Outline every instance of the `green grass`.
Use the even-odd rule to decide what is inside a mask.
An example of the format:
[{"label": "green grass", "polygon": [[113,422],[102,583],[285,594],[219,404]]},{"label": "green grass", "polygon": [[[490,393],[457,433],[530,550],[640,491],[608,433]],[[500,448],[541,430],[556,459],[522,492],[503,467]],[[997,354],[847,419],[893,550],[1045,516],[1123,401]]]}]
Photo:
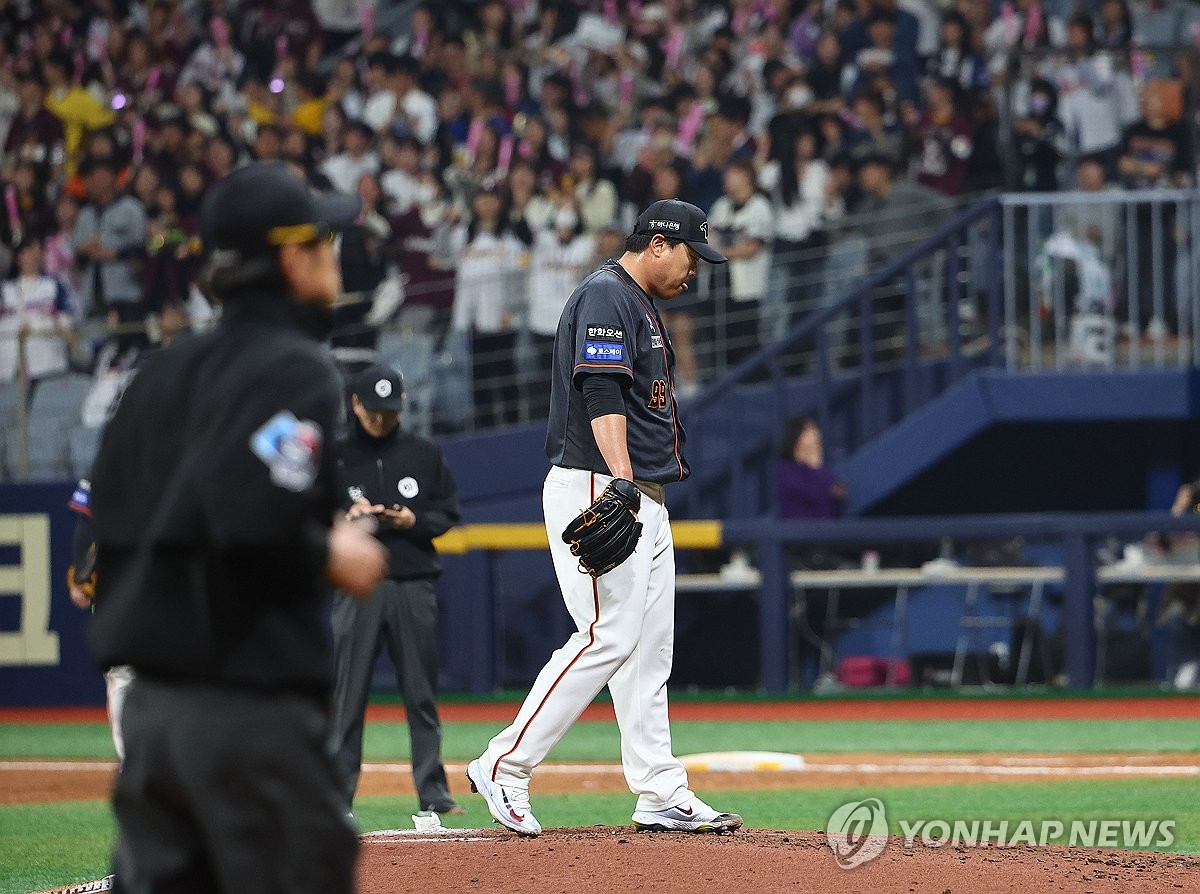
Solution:
[{"label": "green grass", "polygon": [[104,801],[76,801],[47,804],[0,805],[0,891],[16,894],[101,878],[107,874],[114,828],[108,803]]},{"label": "green grass", "polygon": [[[893,832],[900,833],[900,819],[993,820],[1175,819],[1177,826],[1172,852],[1200,853],[1200,780],[1158,779],[912,787],[724,792],[711,798],[719,806],[741,812],[751,828],[821,829],[836,806],[868,796],[883,798]],[[924,721],[714,722],[676,722],[673,726],[675,753],[746,749],[809,753],[868,751],[895,752],[1197,751],[1200,747],[1200,720]],[[107,871],[114,830],[106,802],[86,802],[0,806],[0,892],[24,892],[102,877]],[[106,723],[85,724],[7,724],[0,727],[0,758],[112,759],[112,745]],[[549,827],[628,824],[634,800],[628,793],[536,795],[538,819]],[[615,723],[577,723],[551,755],[551,760],[612,761],[619,759],[619,740]],[[409,798],[366,797],[355,805],[363,830],[411,827],[410,816],[416,805]],[[501,724],[455,723],[445,727],[445,760],[460,762],[476,757]],[[364,751],[367,760],[406,760],[410,754],[407,726],[395,723],[369,724]],[[481,801],[451,780],[469,814],[447,820],[447,824],[465,828],[485,826],[491,821]]]},{"label": "green grass", "polygon": [[[1175,839],[1170,852],[1200,854],[1200,783],[1189,780],[1106,780],[1042,784],[991,784],[914,787],[720,792],[708,799],[719,807],[741,812],[750,828],[823,830],[830,814],[844,802],[879,796],[887,808],[890,831],[901,834],[900,822],[924,819],[1010,821],[1056,819],[1176,820]],[[114,830],[107,803],[97,801],[0,807],[0,892],[26,892],[105,876]],[[548,828],[628,824],[635,800],[627,793],[537,795],[535,783],[534,806],[540,821]],[[355,811],[363,831],[412,827],[410,816],[415,805],[405,798],[375,796],[358,799]],[[446,818],[446,825],[459,828],[489,827],[491,821],[480,797],[463,793],[461,799],[468,812],[465,816]]]},{"label": "green grass", "polygon": [[[745,749],[808,753],[867,752],[1047,752],[1200,751],[1200,719],[1124,720],[863,721],[674,722],[672,726],[676,754]],[[112,759],[112,744],[106,724],[10,724],[0,727],[0,759],[38,758],[75,759]],[[619,736],[614,722],[584,722],[576,724],[551,754],[551,759],[567,761],[606,761],[619,759]],[[447,760],[465,761],[477,756],[501,723],[453,723],[445,727],[444,755]],[[404,723],[373,723],[368,726],[363,749],[367,760],[406,760],[409,755],[408,729]]]}]

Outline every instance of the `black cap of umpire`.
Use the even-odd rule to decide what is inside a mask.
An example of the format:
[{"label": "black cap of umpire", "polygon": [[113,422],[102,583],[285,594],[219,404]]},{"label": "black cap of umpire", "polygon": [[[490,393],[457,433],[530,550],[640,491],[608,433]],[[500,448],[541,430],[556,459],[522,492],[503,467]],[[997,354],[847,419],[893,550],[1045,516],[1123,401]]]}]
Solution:
[{"label": "black cap of umpire", "polygon": [[403,405],[404,393],[403,378],[398,371],[384,364],[374,364],[362,370],[353,377],[350,389],[368,412],[400,412]]},{"label": "black cap of umpire", "polygon": [[727,262],[727,258],[708,243],[708,224],[706,215],[698,206],[677,199],[655,201],[638,217],[634,233],[644,235],[661,234],[670,239],[684,240],[704,261],[718,264]]},{"label": "black cap of umpire", "polygon": [[360,208],[358,198],[338,193],[317,193],[283,164],[278,162],[256,162],[237,169],[220,180],[207,191],[201,210],[202,237],[212,265],[214,289],[232,292],[273,269],[275,252],[281,245],[317,242],[352,224]]}]

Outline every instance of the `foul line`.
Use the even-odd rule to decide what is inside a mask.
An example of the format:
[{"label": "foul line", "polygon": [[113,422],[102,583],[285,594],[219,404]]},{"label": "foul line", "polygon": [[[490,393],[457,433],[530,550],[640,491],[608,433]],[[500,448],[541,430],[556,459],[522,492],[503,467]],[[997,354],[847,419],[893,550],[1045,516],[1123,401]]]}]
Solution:
[{"label": "foul line", "polygon": [[[960,756],[939,761],[915,761],[910,757],[898,756],[895,762],[830,763],[810,762],[802,767],[765,771],[709,770],[714,773],[761,772],[803,775],[915,775],[948,774],[989,776],[1128,777],[1200,777],[1200,765],[1156,765],[1137,762],[1144,756],[1130,756],[1127,763],[1067,765],[1064,758],[1005,758],[1001,763],[972,763],[969,758]],[[0,761],[0,772],[113,772],[118,768],[115,761],[8,761]],[[538,775],[613,775],[622,773],[620,764],[597,763],[587,764],[560,764],[552,763],[539,766]],[[367,762],[361,767],[364,774],[412,774],[412,764],[405,762]],[[453,773],[465,770],[465,764],[449,763],[446,768]]]}]

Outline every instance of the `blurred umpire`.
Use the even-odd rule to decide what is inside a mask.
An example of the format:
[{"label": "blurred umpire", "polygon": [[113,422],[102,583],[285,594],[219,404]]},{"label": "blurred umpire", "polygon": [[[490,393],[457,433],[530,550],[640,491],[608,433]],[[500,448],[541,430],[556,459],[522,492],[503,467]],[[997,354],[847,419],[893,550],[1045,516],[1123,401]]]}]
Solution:
[{"label": "blurred umpire", "polygon": [[118,830],[115,859],[116,890],[127,892],[353,892],[357,839],[342,805],[333,765],[325,746],[332,664],[323,612],[328,583],[365,599],[385,572],[386,556],[373,537],[339,520],[331,442],[340,403],[339,378],[321,344],[340,285],[331,231],[353,219],[357,203],[348,197],[316,196],[281,165],[258,163],[237,170],[210,188],[201,213],[205,239],[212,251],[211,287],[225,307],[216,329],[157,352],[134,378],[106,429],[93,469],[92,504],[97,545],[97,609],[90,631],[90,646],[100,667],[128,664],[137,672],[124,706],[126,758],[112,795]]},{"label": "blurred umpire", "polygon": [[438,662],[437,641],[438,604],[434,584],[442,569],[432,540],[456,524],[460,516],[456,485],[437,444],[406,430],[399,424],[405,391],[400,373],[385,365],[373,365],[356,374],[350,382],[351,429],[337,450],[339,489],[349,520],[367,520],[390,556],[390,576],[378,585],[374,598],[364,603],[343,595],[336,596],[332,617],[336,663],[335,710],[331,741],[345,799],[345,810],[350,810],[360,773],[364,716],[374,664],[386,643],[404,700],[409,724],[414,780],[422,812],[464,813],[450,795],[441,755],[442,732],[436,703]]}]

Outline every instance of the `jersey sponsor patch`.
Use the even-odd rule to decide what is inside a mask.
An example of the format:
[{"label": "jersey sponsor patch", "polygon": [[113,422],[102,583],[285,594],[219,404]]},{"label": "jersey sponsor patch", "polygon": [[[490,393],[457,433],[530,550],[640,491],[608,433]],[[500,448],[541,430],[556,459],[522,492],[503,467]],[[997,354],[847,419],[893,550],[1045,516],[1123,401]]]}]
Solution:
[{"label": "jersey sponsor patch", "polygon": [[586,339],[596,341],[611,341],[624,342],[624,328],[590,323],[586,326]]},{"label": "jersey sponsor patch", "polygon": [[598,361],[623,362],[624,358],[624,345],[620,343],[590,341],[585,343],[584,354],[590,360]]},{"label": "jersey sponsor patch", "polygon": [[661,336],[657,335],[651,335],[651,344],[652,348],[660,349],[664,347],[663,340]]},{"label": "jersey sponsor patch", "polygon": [[87,479],[80,479],[76,486],[68,503],[68,507],[73,510],[84,514],[90,516],[90,481]]},{"label": "jersey sponsor patch", "polygon": [[253,453],[268,466],[272,482],[278,486],[294,492],[302,492],[312,485],[317,475],[323,439],[321,428],[310,420],[298,420],[294,414],[285,410],[276,414],[250,437],[250,447]]},{"label": "jersey sponsor patch", "polygon": [[90,489],[91,487],[89,479],[81,479],[77,484],[74,490],[70,501],[82,507],[87,507],[90,502]]}]

